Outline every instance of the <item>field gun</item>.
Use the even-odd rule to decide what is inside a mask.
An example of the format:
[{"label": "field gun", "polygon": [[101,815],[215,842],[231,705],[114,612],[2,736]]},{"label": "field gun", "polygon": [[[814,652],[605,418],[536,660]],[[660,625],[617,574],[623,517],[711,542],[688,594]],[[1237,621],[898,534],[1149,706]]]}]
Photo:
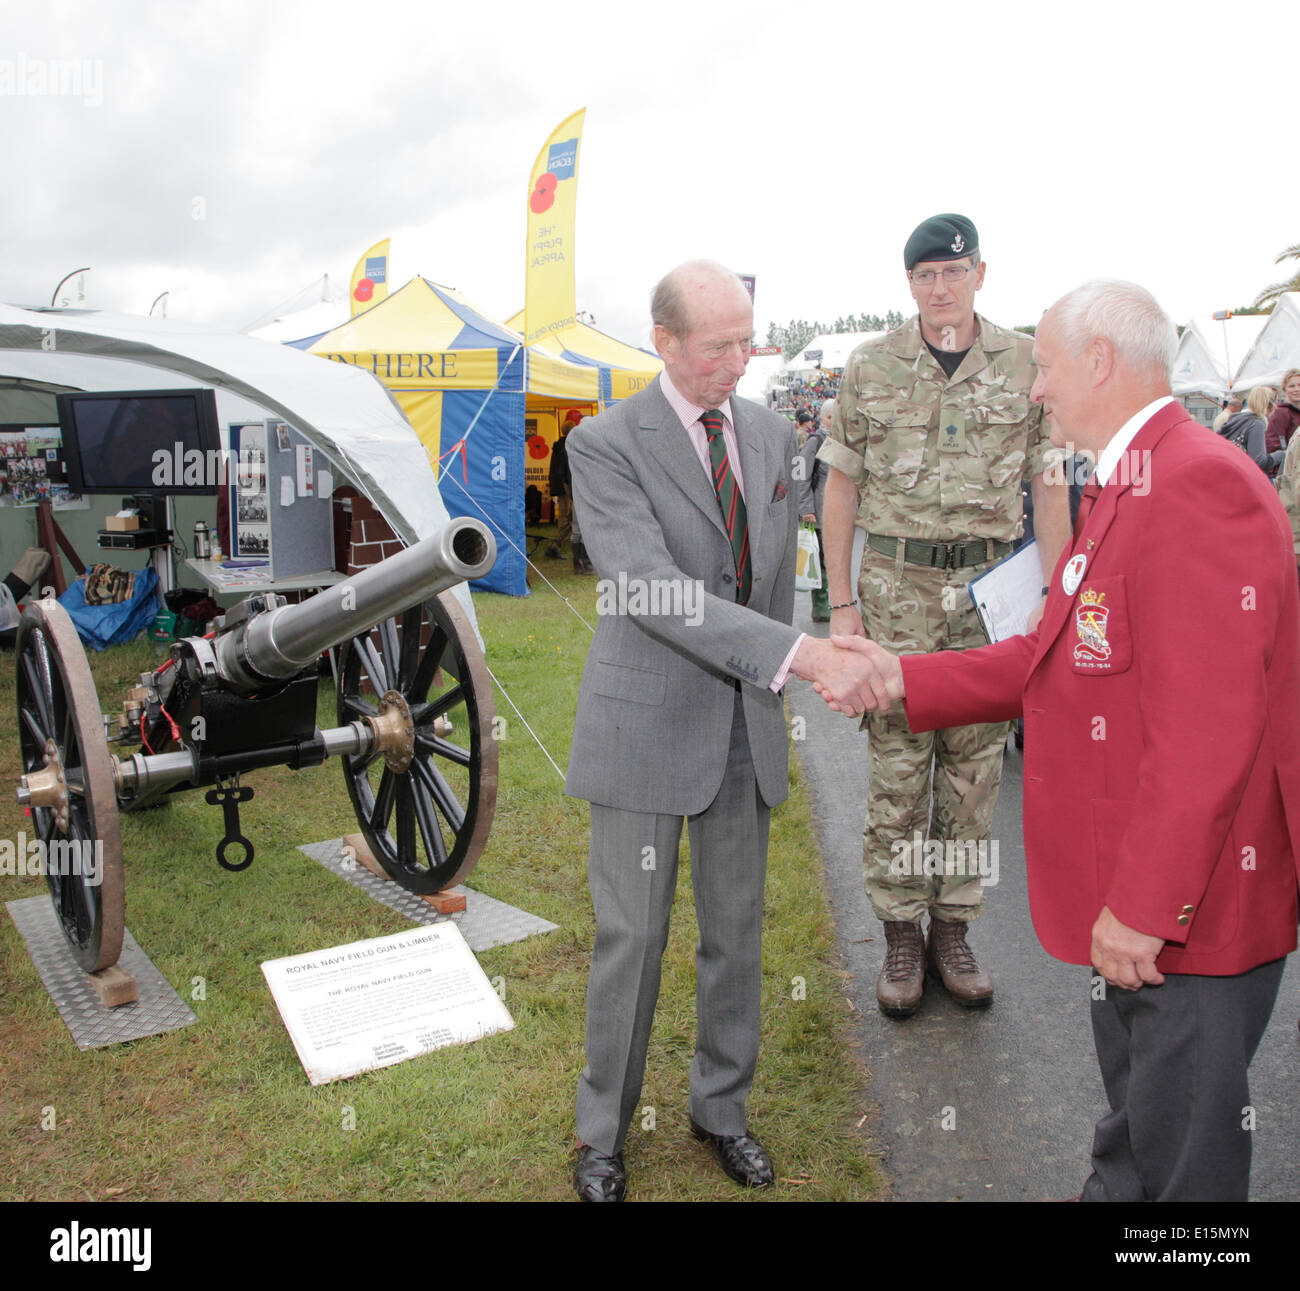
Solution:
[{"label": "field gun", "polygon": [[[258,767],[285,765],[298,770],[338,756],[362,834],[386,873],[411,892],[430,894],[464,880],[485,846],[495,804],[497,769],[490,682],[473,627],[449,588],[487,574],[496,559],[495,541],[485,524],[457,517],[432,536],[296,605],[271,592],[250,596],[229,612],[215,633],[174,642],[168,659],[127,694],[120,715],[103,716],[86,657],[71,618],[53,598],[31,602],[23,614],[15,650],[22,776],[16,793],[48,855],[97,857],[94,865],[45,865],[54,906],[76,961],[87,973],[106,968],[118,960],[126,917],[119,811],[139,811],[176,792],[209,786],[205,800],[222,808],[226,829],[216,855],[223,868],[240,871],[253,862],[254,846],[240,831],[239,805],[254,796],[239,776]],[[321,731],[316,722],[320,655],[330,651],[337,688],[337,726]],[[138,750],[118,758],[112,748],[139,745]]]}]

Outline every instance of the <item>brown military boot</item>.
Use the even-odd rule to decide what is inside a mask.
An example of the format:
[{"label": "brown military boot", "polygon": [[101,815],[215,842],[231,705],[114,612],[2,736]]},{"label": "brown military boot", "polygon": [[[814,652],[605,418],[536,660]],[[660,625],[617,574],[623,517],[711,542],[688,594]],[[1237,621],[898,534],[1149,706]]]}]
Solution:
[{"label": "brown military boot", "polygon": [[887,952],[877,983],[878,1006],[885,1015],[894,1018],[906,1018],[916,1011],[922,999],[925,971],[924,940],[920,924],[903,921],[884,921]]},{"label": "brown military boot", "polygon": [[950,994],[958,1003],[968,1007],[984,1007],[992,1003],[993,985],[990,975],[979,965],[966,941],[967,923],[959,921],[946,921],[931,917],[926,943],[926,959],[931,975],[940,979]]}]

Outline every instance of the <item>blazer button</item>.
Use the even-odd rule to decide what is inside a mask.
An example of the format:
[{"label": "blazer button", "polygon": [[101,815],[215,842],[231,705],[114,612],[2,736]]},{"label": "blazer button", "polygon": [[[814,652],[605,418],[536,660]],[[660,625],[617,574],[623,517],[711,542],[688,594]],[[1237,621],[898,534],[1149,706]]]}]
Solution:
[{"label": "blazer button", "polygon": [[1181,909],[1181,913],[1188,915],[1194,914],[1194,906],[1190,904],[1185,904]]},{"label": "blazer button", "polygon": [[1187,926],[1190,922],[1190,916],[1186,914],[1180,914],[1177,918],[1176,922],[1181,926]]},{"label": "blazer button", "polygon": [[734,576],[729,573],[723,573],[723,579],[724,583],[731,584],[734,580]]}]

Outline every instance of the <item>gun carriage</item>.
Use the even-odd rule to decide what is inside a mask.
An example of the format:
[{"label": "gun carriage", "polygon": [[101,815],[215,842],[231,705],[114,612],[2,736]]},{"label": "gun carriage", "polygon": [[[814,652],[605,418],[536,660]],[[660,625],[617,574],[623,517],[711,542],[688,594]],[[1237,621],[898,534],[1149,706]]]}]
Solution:
[{"label": "gun carriage", "polygon": [[[36,600],[24,613],[16,646],[17,702],[23,767],[16,798],[30,809],[36,836],[66,852],[99,845],[99,873],[60,873],[47,860],[46,875],[56,912],[78,965],[90,973],[116,964],[122,945],[125,905],[119,811],[138,811],[179,790],[209,786],[205,800],[223,809],[226,833],[216,851],[222,867],[240,871],[253,862],[254,846],[240,831],[239,805],[254,796],[239,776],[263,766],[309,767],[338,756],[363,837],[387,873],[410,892],[430,894],[465,879],[485,846],[495,802],[497,771],[490,683],[474,629],[448,588],[488,573],[497,555],[491,532],[478,521],[460,517],[414,546],[294,606],[274,593],[251,596],[229,613],[217,633],[177,641],[168,659],[128,693],[120,717],[103,716],[87,661],[72,620],[54,599]],[[319,656],[335,647],[338,726],[321,731],[316,724]],[[134,746],[140,750],[118,758],[112,746]]]}]

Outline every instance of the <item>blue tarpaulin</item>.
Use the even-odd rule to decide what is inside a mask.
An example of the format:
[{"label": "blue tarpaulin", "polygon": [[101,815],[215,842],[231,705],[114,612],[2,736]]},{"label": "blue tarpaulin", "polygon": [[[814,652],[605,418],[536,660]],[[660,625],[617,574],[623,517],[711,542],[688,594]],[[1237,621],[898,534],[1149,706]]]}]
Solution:
[{"label": "blue tarpaulin", "polygon": [[86,605],[84,576],[75,580],[58,600],[72,619],[83,642],[94,650],[101,651],[109,646],[130,641],[149,626],[159,610],[158,579],[156,572],[151,566],[136,572],[131,600],[105,605]]}]

